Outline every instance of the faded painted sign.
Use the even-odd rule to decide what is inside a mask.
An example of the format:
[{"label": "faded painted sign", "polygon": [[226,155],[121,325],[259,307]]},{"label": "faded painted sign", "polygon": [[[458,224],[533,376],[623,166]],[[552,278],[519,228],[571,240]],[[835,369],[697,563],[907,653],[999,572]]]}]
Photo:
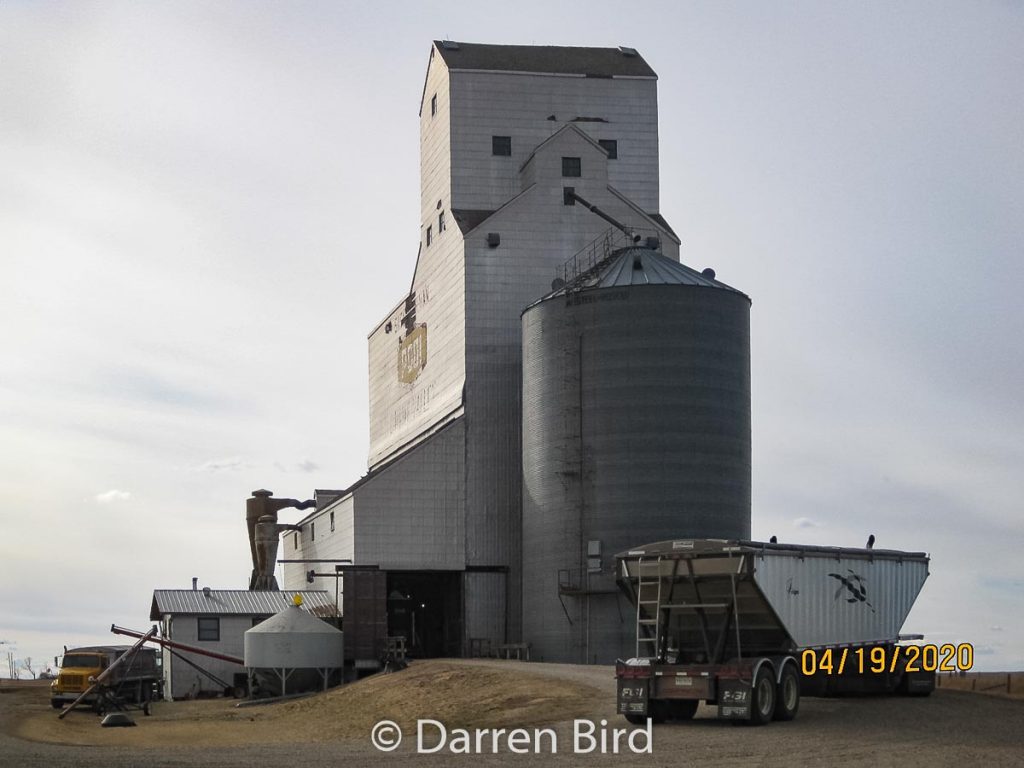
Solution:
[{"label": "faded painted sign", "polygon": [[427,362],[427,329],[426,324],[421,324],[414,329],[399,343],[397,367],[399,381],[403,383],[412,383],[420,374]]}]

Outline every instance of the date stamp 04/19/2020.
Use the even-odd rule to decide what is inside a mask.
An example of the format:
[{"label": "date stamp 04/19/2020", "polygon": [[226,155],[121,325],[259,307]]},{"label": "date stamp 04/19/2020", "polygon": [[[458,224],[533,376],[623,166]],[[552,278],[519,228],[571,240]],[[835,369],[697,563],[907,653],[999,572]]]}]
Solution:
[{"label": "date stamp 04/19/2020", "polygon": [[946,672],[969,671],[974,665],[974,648],[969,642],[956,645],[951,644],[895,645],[885,646],[806,649],[801,654],[801,668],[804,675],[879,674],[901,672]]}]

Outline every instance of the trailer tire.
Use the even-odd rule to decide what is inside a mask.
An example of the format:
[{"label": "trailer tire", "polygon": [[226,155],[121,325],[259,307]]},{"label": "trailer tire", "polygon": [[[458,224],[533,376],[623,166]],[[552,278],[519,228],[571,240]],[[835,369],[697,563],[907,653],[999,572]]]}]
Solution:
[{"label": "trailer tire", "polygon": [[764,725],[771,721],[774,715],[776,700],[776,687],[772,667],[766,662],[760,668],[756,674],[752,688],[752,695],[750,725]]},{"label": "trailer tire", "polygon": [[625,714],[624,716],[627,721],[631,724],[636,725],[646,725],[648,717],[644,715],[632,714]]},{"label": "trailer tire", "polygon": [[675,721],[687,721],[692,720],[696,713],[699,705],[699,700],[695,699],[678,699],[670,701],[668,705],[670,718]]},{"label": "trailer tire", "polygon": [[671,714],[668,702],[664,700],[650,700],[648,704],[648,716],[654,724],[659,724],[663,723],[670,718]]},{"label": "trailer tire", "polygon": [[785,664],[777,687],[775,708],[773,718],[778,721],[792,721],[798,713],[800,701],[800,682],[798,674],[793,664]]}]

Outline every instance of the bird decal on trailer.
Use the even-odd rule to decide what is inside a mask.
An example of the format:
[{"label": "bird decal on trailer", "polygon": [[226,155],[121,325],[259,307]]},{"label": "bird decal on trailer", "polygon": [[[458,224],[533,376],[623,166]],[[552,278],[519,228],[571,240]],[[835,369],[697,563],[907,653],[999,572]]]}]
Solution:
[{"label": "bird decal on trailer", "polygon": [[836,591],[834,599],[838,600],[845,590],[851,595],[845,600],[849,603],[854,603],[861,602],[867,605],[874,613],[875,609],[867,599],[866,581],[859,575],[848,569],[849,577],[834,573],[828,573],[829,576],[838,580],[840,584]]}]

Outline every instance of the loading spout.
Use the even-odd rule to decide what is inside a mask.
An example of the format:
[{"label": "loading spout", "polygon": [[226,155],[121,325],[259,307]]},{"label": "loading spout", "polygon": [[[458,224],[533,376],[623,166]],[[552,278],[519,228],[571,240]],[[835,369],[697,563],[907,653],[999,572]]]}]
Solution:
[{"label": "loading spout", "polygon": [[636,235],[633,231],[579,195],[574,191],[566,189],[565,194],[566,201],[571,200],[578,202],[590,211],[605,220],[631,238],[634,243],[639,241],[640,237]]}]

